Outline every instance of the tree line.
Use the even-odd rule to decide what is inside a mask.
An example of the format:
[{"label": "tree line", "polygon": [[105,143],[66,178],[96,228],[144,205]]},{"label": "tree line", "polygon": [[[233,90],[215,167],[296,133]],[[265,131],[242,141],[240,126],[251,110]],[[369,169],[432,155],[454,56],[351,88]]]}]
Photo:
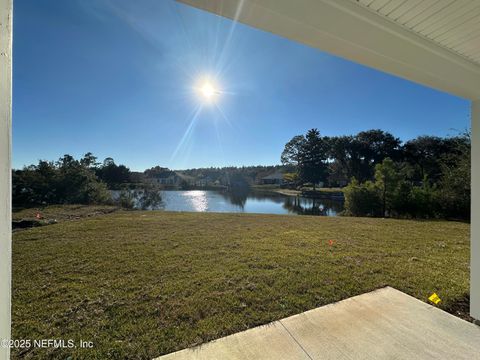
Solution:
[{"label": "tree line", "polygon": [[276,171],[287,172],[292,170],[290,167],[276,165],[274,166],[267,166],[257,165],[255,166],[241,166],[237,167],[233,166],[223,167],[198,168],[183,170],[182,173],[196,179],[209,179],[213,182],[226,186],[239,188],[240,187],[248,187],[257,183],[264,177],[273,173]]},{"label": "tree line", "polygon": [[12,170],[12,199],[14,207],[24,207],[54,204],[103,204],[112,202],[110,189],[117,189],[131,180],[131,172],[125,165],[116,165],[112,158],[106,158],[103,163],[97,162],[97,158],[90,152],[78,160],[68,154],[55,161],[40,160],[37,165],[31,165],[19,170]]},{"label": "tree line", "polygon": [[[174,171],[165,167],[157,166],[147,169],[143,172],[132,172],[126,165],[116,164],[113,158],[109,157],[101,161],[89,151],[81,159],[76,159],[72,156],[67,154],[55,161],[40,160],[37,165],[29,165],[22,169],[12,170],[12,189],[13,207],[18,208],[56,204],[116,204],[129,208],[133,207],[135,202],[141,203],[141,207],[148,207],[159,202],[161,198],[158,189],[151,180],[164,176],[181,173],[185,178],[195,180],[208,179],[208,183],[213,183],[226,187],[241,187],[246,188],[253,184],[261,178],[277,170],[287,170],[282,166],[266,166],[218,167],[191,169],[179,171]],[[118,198],[113,199],[111,190],[119,190],[120,194]],[[186,189],[192,184],[187,184]]]},{"label": "tree line", "polygon": [[310,184],[314,187],[320,183],[326,186],[335,187],[349,184],[345,189],[346,211],[349,215],[366,216],[429,217],[440,217],[468,219],[470,214],[470,136],[468,132],[450,137],[420,136],[404,143],[390,133],[380,130],[371,130],[348,136],[322,136],[317,129],[311,129],[304,135],[295,136],[286,144],[281,156],[282,164],[295,167],[295,171],[291,176],[292,183],[297,186]]},{"label": "tree line", "polygon": [[[286,144],[281,156],[282,166],[253,166],[193,169],[180,171],[184,176],[195,179],[204,179],[221,185],[247,187],[256,183],[263,177],[277,171],[283,172],[289,186],[296,187],[310,184],[315,188],[318,184],[331,187],[344,187],[346,214],[358,216],[434,217],[468,219],[470,215],[470,134],[466,133],[450,137],[421,136],[403,143],[399,138],[381,130],[370,130],[347,136],[322,136],[317,129],[311,129],[304,135],[295,136]],[[90,152],[79,159],[66,155],[55,161],[39,161],[37,165],[31,165],[19,170],[12,170],[14,207],[23,207],[54,204],[96,204],[112,202],[111,190],[119,190],[131,186],[148,187],[148,178],[172,171],[158,166],[139,173],[132,172],[126,165],[117,165],[111,157],[101,162]],[[146,204],[159,199],[158,192],[145,190]],[[131,204],[133,200],[130,192],[126,192],[120,201]]]}]

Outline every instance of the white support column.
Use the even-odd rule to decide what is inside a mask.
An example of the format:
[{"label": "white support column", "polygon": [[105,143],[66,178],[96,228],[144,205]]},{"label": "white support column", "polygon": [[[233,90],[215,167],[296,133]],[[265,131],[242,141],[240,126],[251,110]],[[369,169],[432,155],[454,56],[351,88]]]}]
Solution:
[{"label": "white support column", "polygon": [[[11,333],[11,255],[12,251],[11,242],[11,144],[12,84],[12,23],[13,7],[12,0],[0,0],[0,341],[4,339],[10,339]],[[9,359],[10,353],[9,349],[5,348],[0,345],[0,360],[4,360]]]},{"label": "white support column", "polygon": [[472,200],[471,209],[471,260],[470,264],[471,268],[470,287],[470,313],[473,318],[480,320],[480,99],[472,102],[471,112],[472,126],[472,147],[471,160],[472,164],[471,177]]}]

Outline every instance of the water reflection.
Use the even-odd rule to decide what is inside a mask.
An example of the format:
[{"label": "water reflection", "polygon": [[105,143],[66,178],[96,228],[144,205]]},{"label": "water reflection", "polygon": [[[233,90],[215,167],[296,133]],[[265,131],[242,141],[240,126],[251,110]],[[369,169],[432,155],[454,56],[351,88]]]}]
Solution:
[{"label": "water reflection", "polygon": [[207,211],[208,207],[208,200],[206,195],[206,191],[196,190],[193,190],[189,191],[184,191],[182,195],[185,197],[186,201],[190,203],[192,207],[192,211],[197,212],[203,212]]},{"label": "water reflection", "polygon": [[255,213],[278,214],[306,215],[335,216],[343,210],[343,201],[324,199],[315,199],[298,196],[288,196],[272,193],[258,192],[254,192],[246,188],[239,188],[232,191],[190,190],[183,190],[161,191],[162,202],[158,205],[150,209],[160,209],[172,211],[213,212],[236,212]]},{"label": "water reflection", "polygon": [[220,192],[220,194],[232,204],[244,209],[248,198],[249,198],[249,196],[253,199],[254,195],[248,188],[244,187],[238,187],[231,190],[227,191]]},{"label": "water reflection", "polygon": [[308,215],[331,216],[336,216],[339,212],[343,211],[343,202],[339,201],[335,201],[330,199],[317,199],[301,197],[287,197],[285,200],[284,207],[293,213],[301,215]]}]

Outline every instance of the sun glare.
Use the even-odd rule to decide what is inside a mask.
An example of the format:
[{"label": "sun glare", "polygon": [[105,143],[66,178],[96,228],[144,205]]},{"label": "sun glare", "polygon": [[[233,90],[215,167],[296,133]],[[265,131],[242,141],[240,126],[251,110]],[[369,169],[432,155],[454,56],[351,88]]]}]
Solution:
[{"label": "sun glare", "polygon": [[219,89],[218,88],[212,81],[208,80],[203,80],[197,88],[197,91],[202,101],[205,102],[210,103],[215,101],[220,93]]},{"label": "sun glare", "polygon": [[201,87],[202,94],[205,98],[210,99],[215,94],[215,90],[211,83],[206,83]]}]

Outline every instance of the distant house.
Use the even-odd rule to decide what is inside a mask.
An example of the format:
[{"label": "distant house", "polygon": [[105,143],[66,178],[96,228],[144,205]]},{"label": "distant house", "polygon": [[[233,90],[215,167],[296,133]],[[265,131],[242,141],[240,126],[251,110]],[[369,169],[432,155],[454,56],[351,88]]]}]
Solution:
[{"label": "distant house", "polygon": [[213,184],[213,180],[208,176],[204,176],[204,177],[199,178],[195,180],[195,186],[204,187],[209,186]]},{"label": "distant house", "polygon": [[148,177],[148,179],[151,183],[159,185],[178,185],[180,181],[180,177],[173,171],[167,171],[169,172],[165,172]]},{"label": "distant house", "polygon": [[281,185],[285,183],[287,181],[285,181],[283,173],[276,171],[275,173],[271,174],[260,179],[260,184],[265,185],[273,185],[273,184],[277,185]]},{"label": "distant house", "polygon": [[195,178],[191,176],[187,175],[182,172],[178,172],[178,171],[174,173],[176,174],[178,178],[177,181],[178,181],[177,185],[181,185],[194,186],[195,184]]},{"label": "distant house", "polygon": [[144,173],[140,172],[138,172],[132,171],[130,174],[130,181],[133,183],[141,183],[144,181],[145,177]]},{"label": "distant house", "polygon": [[176,174],[172,174],[165,177],[162,177],[156,178],[158,184],[167,185],[176,185],[178,180]]}]

